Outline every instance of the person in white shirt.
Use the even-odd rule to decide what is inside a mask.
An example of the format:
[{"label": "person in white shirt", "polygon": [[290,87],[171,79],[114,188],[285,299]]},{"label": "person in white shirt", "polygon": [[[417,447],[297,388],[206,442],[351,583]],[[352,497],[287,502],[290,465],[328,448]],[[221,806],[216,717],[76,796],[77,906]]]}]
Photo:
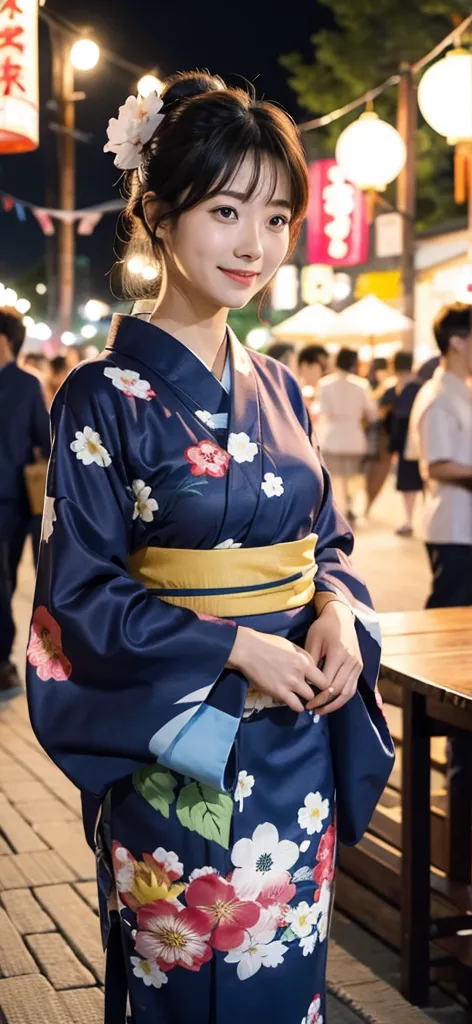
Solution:
[{"label": "person in white shirt", "polygon": [[471,307],[456,303],[441,310],[434,323],[434,334],[441,353],[441,362],[433,377],[420,390],[413,406],[407,448],[407,458],[419,457],[421,474],[425,482],[424,522],[425,540],[433,575],[432,590],[426,606],[430,608],[472,605],[472,392],[467,380],[472,373],[472,334]]},{"label": "person in white shirt", "polygon": [[334,478],[338,478],[342,486],[343,511],[350,520],[354,519],[352,504],[353,495],[352,481],[361,471],[361,463],[367,452],[366,426],[376,421],[378,415],[377,408],[368,381],[358,376],[355,371],[357,367],[357,353],[346,348],[339,351],[336,362],[336,371],[321,380],[319,386],[319,400],[321,417],[320,428],[320,446],[328,469]]}]

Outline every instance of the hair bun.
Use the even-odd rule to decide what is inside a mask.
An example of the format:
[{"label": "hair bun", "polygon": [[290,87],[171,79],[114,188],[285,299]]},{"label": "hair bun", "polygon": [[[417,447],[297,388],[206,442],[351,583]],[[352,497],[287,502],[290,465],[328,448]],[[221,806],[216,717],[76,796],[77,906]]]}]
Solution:
[{"label": "hair bun", "polygon": [[167,108],[182,100],[189,99],[202,94],[218,91],[226,89],[226,83],[218,76],[213,76],[208,72],[194,71],[196,72],[182,72],[178,73],[166,80],[162,94],[162,98],[164,102],[164,108]]}]

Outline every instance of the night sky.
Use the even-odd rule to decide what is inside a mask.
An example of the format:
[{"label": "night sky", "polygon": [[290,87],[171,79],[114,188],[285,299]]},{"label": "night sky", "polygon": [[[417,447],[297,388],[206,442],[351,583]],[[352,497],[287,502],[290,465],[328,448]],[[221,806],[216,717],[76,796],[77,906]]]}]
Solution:
[{"label": "night sky", "polygon": [[[71,0],[47,0],[47,9],[80,26],[89,26],[98,42],[148,71],[155,69],[163,77],[176,71],[204,67],[223,76],[230,84],[238,84],[238,75],[254,81],[259,95],[283,104],[297,120],[303,120],[306,112],[298,108],[295,96],[286,84],[286,73],[277,62],[280,54],[299,49],[308,60],[312,56],[311,35],[327,21],[328,13],[315,3],[295,5],[290,16],[290,5],[280,5],[280,14],[274,13],[272,0],[252,0],[248,4],[221,5],[214,0],[206,0],[199,4],[191,0],[168,0],[161,4],[139,0],[93,0],[77,4]],[[77,143],[77,207],[83,207],[118,197],[117,173],[111,155],[102,153],[108,117],[115,116],[118,107],[135,87],[136,80],[125,72],[103,60],[93,72],[85,74],[76,73],[76,88],[87,90],[87,99],[77,104],[77,128],[94,134],[90,144]],[[48,127],[48,122],[55,117],[46,107],[49,96],[49,50],[47,27],[40,25],[41,80],[41,148],[36,154],[0,157],[0,188],[30,202],[46,205],[46,184],[53,174],[55,137]],[[44,252],[44,236],[31,216],[25,225],[18,221],[14,212],[7,214],[0,212],[0,275],[5,284],[12,282],[42,260]],[[114,215],[107,215],[90,239],[78,239],[78,253],[90,258],[90,285],[94,295],[106,298],[109,288],[106,274],[113,261]]]}]

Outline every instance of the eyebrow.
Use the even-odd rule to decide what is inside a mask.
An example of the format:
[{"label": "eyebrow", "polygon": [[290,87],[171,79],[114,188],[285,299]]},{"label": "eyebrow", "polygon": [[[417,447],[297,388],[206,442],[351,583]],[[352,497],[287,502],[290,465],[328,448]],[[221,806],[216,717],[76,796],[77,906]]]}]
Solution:
[{"label": "eyebrow", "polygon": [[[217,194],[223,196],[227,196],[239,200],[243,202],[247,200],[246,194],[241,192],[230,190],[224,190]],[[273,206],[277,206],[286,208],[291,210],[292,206],[291,201],[283,199],[279,199],[273,199],[266,205]]]}]

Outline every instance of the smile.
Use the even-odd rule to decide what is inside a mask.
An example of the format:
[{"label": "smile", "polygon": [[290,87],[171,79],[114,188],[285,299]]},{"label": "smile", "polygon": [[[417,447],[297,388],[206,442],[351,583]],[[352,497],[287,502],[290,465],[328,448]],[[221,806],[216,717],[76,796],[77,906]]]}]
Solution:
[{"label": "smile", "polygon": [[226,276],[239,283],[248,284],[252,283],[259,275],[255,272],[245,271],[235,271],[222,268],[218,268]]}]

